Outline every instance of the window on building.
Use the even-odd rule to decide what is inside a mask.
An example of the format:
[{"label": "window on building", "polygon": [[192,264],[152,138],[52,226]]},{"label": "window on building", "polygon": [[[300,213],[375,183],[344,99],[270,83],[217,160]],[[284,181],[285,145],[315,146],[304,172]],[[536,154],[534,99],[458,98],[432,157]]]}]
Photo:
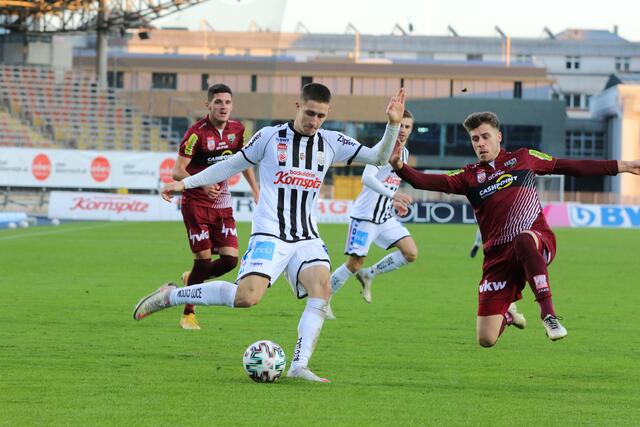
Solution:
[{"label": "window on building", "polygon": [[208,90],[209,86],[209,74],[202,74],[201,77],[201,90],[206,91]]},{"label": "window on building", "polygon": [[503,136],[503,142],[507,151],[513,151],[522,148],[527,148],[540,149],[542,140],[542,130],[541,126],[521,125],[505,125],[502,130]]},{"label": "window on building", "polygon": [[123,72],[121,71],[107,71],[107,79],[108,87],[113,88],[122,88],[124,87],[123,82]]},{"label": "window on building", "polygon": [[257,92],[257,75],[253,74],[255,75],[251,75],[251,92]]},{"label": "window on building", "polygon": [[515,99],[521,99],[522,97],[522,82],[520,81],[516,81],[514,82],[513,97]]},{"label": "window on building", "polygon": [[615,70],[619,72],[626,72],[630,71],[630,57],[615,57]]},{"label": "window on building", "polygon": [[[447,126],[434,123],[415,123],[410,139],[411,146],[410,147],[412,154],[419,155],[425,155],[438,156],[440,151],[441,138],[443,138],[443,128]],[[470,145],[469,148],[471,150]]]},{"label": "window on building", "polygon": [[311,76],[302,76],[301,79],[301,87],[306,86],[304,85],[309,84],[313,82],[313,77]]},{"label": "window on building", "polygon": [[531,63],[532,61],[532,55],[528,54],[517,54],[516,57],[516,62],[521,63]]},{"label": "window on building", "polygon": [[566,69],[571,69],[576,70],[580,69],[581,56],[566,56]]},{"label": "window on building", "polygon": [[171,89],[175,90],[177,86],[177,73],[152,73],[152,89]]},{"label": "window on building", "polygon": [[604,134],[603,132],[584,131],[567,131],[565,135],[565,145],[566,155],[570,157],[603,157],[605,153]]},{"label": "window on building", "polygon": [[576,109],[582,108],[581,101],[582,95],[580,94],[575,94],[567,93],[569,94],[564,94],[565,102],[567,108]]},{"label": "window on building", "polygon": [[483,55],[481,54],[474,53],[472,54],[468,54],[466,55],[467,61],[483,61]]}]

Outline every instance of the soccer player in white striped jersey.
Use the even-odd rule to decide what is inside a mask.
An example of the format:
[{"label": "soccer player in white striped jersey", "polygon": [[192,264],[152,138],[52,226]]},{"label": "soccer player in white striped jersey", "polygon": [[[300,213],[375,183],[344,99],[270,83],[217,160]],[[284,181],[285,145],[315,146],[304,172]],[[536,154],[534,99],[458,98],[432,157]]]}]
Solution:
[{"label": "soccer player in white striped jersey", "polygon": [[381,166],[386,164],[393,149],[404,112],[405,94],[403,89],[392,97],[386,109],[388,124],[382,141],[370,149],[342,133],[320,129],[329,112],[331,93],[326,86],[316,83],[304,85],[296,106],[297,113],[293,122],[263,128],[254,135],[246,146],[233,156],[181,181],[166,184],[162,192],[163,199],[170,200],[172,192],[214,184],[255,165],[259,166],[260,186],[260,199],[253,216],[252,233],[247,250],[242,259],[236,284],[224,281],[214,281],[182,288],[168,284],[140,300],[134,310],[134,319],[138,320],[167,307],[185,304],[227,306],[236,308],[253,306],[259,303],[268,288],[283,272],[297,298],[309,297],[298,324],[297,339],[291,364],[287,376],[313,381],[329,382],[309,370],[308,365],[325,319],[327,302],[331,294],[329,254],[318,232],[314,209],[325,174],[332,163],[353,161]]},{"label": "soccer player in white striped jersey", "polygon": [[[367,165],[362,176],[363,189],[356,199],[351,210],[351,219],[344,252],[348,257],[345,263],[336,269],[330,278],[334,295],[343,285],[353,273],[362,286],[362,296],[367,303],[371,302],[371,288],[373,280],[377,275],[393,271],[416,260],[419,254],[415,242],[406,228],[394,215],[394,208],[402,215],[406,214],[408,204],[412,202],[412,197],[398,190],[401,180],[392,169],[390,164],[382,166]],[[414,117],[409,111],[405,110],[396,143],[403,146],[403,159],[407,161],[409,153],[405,146],[413,129]],[[362,268],[372,242],[387,250],[394,247],[398,249],[387,255],[369,268]],[[327,319],[336,319],[329,304],[327,310]]]}]

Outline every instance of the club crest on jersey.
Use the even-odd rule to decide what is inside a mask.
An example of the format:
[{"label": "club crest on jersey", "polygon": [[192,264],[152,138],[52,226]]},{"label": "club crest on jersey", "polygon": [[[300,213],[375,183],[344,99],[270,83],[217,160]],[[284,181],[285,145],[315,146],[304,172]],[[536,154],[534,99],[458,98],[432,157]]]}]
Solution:
[{"label": "club crest on jersey", "polygon": [[213,151],[216,147],[215,137],[207,137],[207,148],[209,151]]},{"label": "club crest on jersey", "polygon": [[281,162],[285,162],[287,158],[287,145],[283,143],[279,143],[277,147],[278,151],[278,161]]},{"label": "club crest on jersey", "polygon": [[302,151],[299,155],[299,159],[302,161],[304,161],[305,157],[305,155]]},{"label": "club crest on jersey", "polygon": [[236,139],[236,135],[235,134],[231,134],[229,135],[228,136],[228,140],[230,143],[234,143],[235,139]]},{"label": "club crest on jersey", "polygon": [[477,179],[478,183],[484,183],[486,180],[486,172],[483,170],[481,170],[477,172]]},{"label": "club crest on jersey", "polygon": [[317,156],[317,162],[319,166],[323,166],[325,161],[325,157],[324,152],[320,151],[318,151]]}]

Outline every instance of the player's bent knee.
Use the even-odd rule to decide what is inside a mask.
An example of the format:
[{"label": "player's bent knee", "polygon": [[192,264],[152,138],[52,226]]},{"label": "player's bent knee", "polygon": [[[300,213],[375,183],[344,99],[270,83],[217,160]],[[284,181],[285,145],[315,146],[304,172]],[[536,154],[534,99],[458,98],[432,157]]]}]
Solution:
[{"label": "player's bent knee", "polygon": [[245,308],[250,307],[257,305],[260,301],[262,297],[262,293],[254,291],[238,288],[235,298],[234,303],[234,307],[241,307]]},{"label": "player's bent knee", "polygon": [[488,348],[492,347],[496,344],[497,340],[493,340],[484,338],[479,338],[478,341],[479,345],[484,348]]},{"label": "player's bent knee", "polygon": [[404,253],[403,254],[403,255],[407,262],[411,263],[416,261],[418,257],[418,251],[416,250],[414,251],[408,251]]}]

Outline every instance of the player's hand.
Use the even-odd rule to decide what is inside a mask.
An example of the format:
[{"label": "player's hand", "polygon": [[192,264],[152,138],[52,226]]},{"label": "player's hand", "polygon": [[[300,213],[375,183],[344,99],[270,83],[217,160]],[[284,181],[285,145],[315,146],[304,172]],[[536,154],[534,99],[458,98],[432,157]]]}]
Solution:
[{"label": "player's hand", "polygon": [[393,204],[394,209],[395,209],[399,216],[406,216],[408,213],[408,207],[405,205],[401,203],[394,201]]},{"label": "player's hand", "polygon": [[390,157],[389,162],[393,169],[396,170],[400,170],[403,166],[403,162],[401,159],[401,155],[404,145],[398,142],[396,142],[392,153]]},{"label": "player's hand", "polygon": [[161,195],[164,200],[170,202],[172,197],[172,193],[177,192],[181,192],[185,189],[183,181],[173,181],[164,185],[161,191]]},{"label": "player's hand", "polygon": [[221,192],[221,188],[219,184],[213,184],[215,185],[204,186],[202,187],[205,192],[207,193],[208,197],[214,199],[219,196]]},{"label": "player's hand", "polygon": [[633,161],[618,161],[618,168],[620,173],[626,172],[631,173],[636,175],[640,175],[640,160],[635,160]]},{"label": "player's hand", "polygon": [[398,203],[406,207],[408,205],[413,202],[413,201],[412,197],[406,194],[399,191],[396,191],[396,192],[393,197],[394,205],[396,204],[394,203]]},{"label": "player's hand", "polygon": [[257,191],[252,191],[252,194],[254,202],[257,205],[259,201],[259,192]]},{"label": "player's hand", "polygon": [[404,88],[401,88],[398,93],[394,96],[392,96],[387,107],[386,112],[388,119],[389,123],[396,125],[400,123],[403,117],[404,112],[405,108],[405,103],[406,97]]}]

